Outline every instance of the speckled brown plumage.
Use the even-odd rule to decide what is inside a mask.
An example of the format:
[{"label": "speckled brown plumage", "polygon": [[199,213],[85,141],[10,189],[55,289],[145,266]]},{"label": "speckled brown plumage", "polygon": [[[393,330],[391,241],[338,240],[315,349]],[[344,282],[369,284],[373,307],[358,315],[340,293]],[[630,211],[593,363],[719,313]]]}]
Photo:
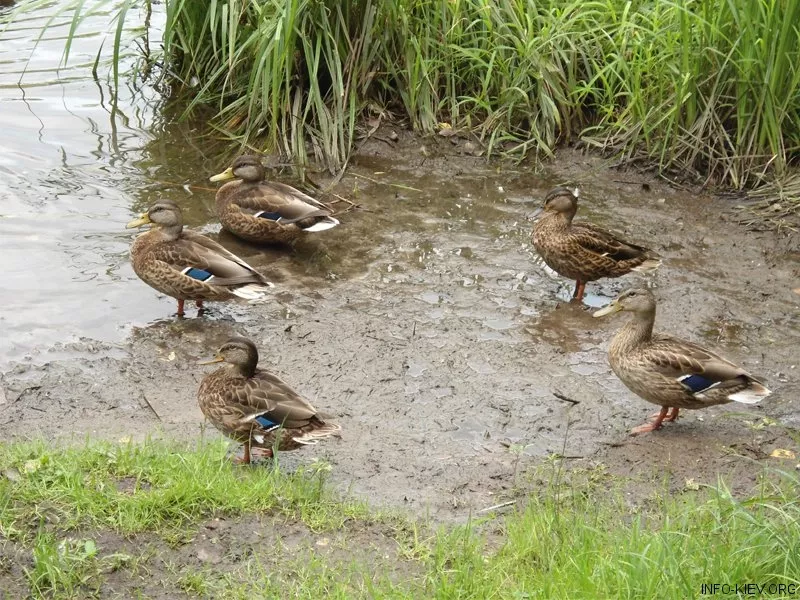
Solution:
[{"label": "speckled brown plumage", "polygon": [[332,435],[340,431],[340,425],[322,421],[312,406],[278,377],[257,368],[258,354],[255,345],[244,337],[230,338],[219,350],[216,361],[228,363],[204,378],[198,392],[198,401],[202,412],[214,426],[227,436],[244,445],[244,462],[250,462],[250,447],[264,448],[269,456],[274,447],[284,451],[296,449],[304,445],[316,444],[318,440]]},{"label": "speckled brown plumage", "polygon": [[621,240],[609,232],[592,224],[583,222],[574,223],[573,219],[577,210],[577,193],[561,186],[550,191],[546,197],[542,215],[534,225],[532,239],[534,247],[548,266],[564,277],[576,280],[576,288],[573,297],[577,300],[582,300],[585,283],[606,277],[618,277],[634,271],[650,271],[661,265],[658,258],[651,250]]},{"label": "speckled brown plumage", "polygon": [[[183,228],[180,210],[174,203],[163,201],[154,205],[138,219],[129,223],[128,227],[137,227],[148,223],[152,225],[150,230],[137,236],[131,248],[132,266],[137,275],[146,283],[155,289],[178,300],[179,314],[183,314],[183,301],[188,300],[202,301],[207,300],[217,301],[230,299],[237,296],[247,299],[257,299],[263,296],[271,284],[258,272],[242,260],[208,237]],[[188,268],[199,269],[211,274],[212,278],[202,281],[183,273]]]},{"label": "speckled brown plumage", "polygon": [[[338,225],[338,221],[332,217],[330,209],[319,201],[288,185],[265,180],[265,170],[258,157],[246,155],[238,157],[229,169],[211,178],[212,181],[221,181],[235,177],[239,179],[226,183],[216,193],[216,211],[223,228],[235,235],[250,242],[276,244],[288,244],[308,230],[324,230]],[[268,219],[258,214],[263,213],[273,216]]]},{"label": "speckled brown plumage", "polygon": [[[630,390],[649,402],[663,407],[654,423],[641,426],[632,431],[638,433],[658,429],[663,421],[677,418],[679,409],[696,409],[733,402],[749,404],[758,402],[771,393],[762,383],[743,369],[714,353],[691,342],[661,334],[653,334],[656,306],[655,299],[650,291],[645,289],[632,289],[623,293],[607,307],[596,312],[594,316],[602,316],[620,311],[633,312],[632,316],[614,338],[609,349],[609,362],[613,371]],[[673,411],[667,416],[669,407]]]}]

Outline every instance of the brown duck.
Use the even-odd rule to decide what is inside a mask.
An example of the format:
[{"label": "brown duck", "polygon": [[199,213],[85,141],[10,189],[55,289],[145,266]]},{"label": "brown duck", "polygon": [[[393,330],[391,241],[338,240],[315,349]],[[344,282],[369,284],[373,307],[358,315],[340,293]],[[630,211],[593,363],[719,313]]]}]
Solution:
[{"label": "brown duck", "polygon": [[214,182],[238,178],[220,187],[216,195],[216,211],[223,228],[242,239],[257,243],[289,243],[300,235],[327,230],[338,225],[339,221],[331,216],[331,210],[321,202],[288,185],[265,180],[265,169],[257,156],[244,155],[237,158],[230,167],[223,172],[209,179]]},{"label": "brown duck", "polygon": [[618,277],[634,271],[644,272],[656,269],[661,263],[660,259],[649,249],[620,240],[609,232],[590,223],[583,222],[573,223],[577,209],[578,191],[558,186],[547,194],[541,216],[534,225],[532,239],[534,247],[548,266],[564,277],[577,280],[573,297],[577,302],[583,299],[585,283],[606,277]]},{"label": "brown duck", "polygon": [[202,308],[204,300],[219,301],[238,297],[249,300],[261,299],[272,285],[252,267],[216,242],[201,234],[183,228],[181,209],[171,201],[159,201],[137,219],[128,223],[126,228],[133,228],[151,224],[150,230],[137,236],[131,248],[132,266],[139,278],[158,291],[177,299],[179,316],[184,316],[184,301],[195,300],[198,308]]},{"label": "brown duck", "polygon": [[696,409],[733,402],[756,404],[771,393],[760,380],[724,358],[691,342],[653,332],[656,308],[656,302],[652,293],[645,289],[631,289],[621,294],[606,307],[594,313],[594,318],[622,311],[632,312],[632,316],[614,338],[609,349],[609,360],[612,370],[631,391],[649,402],[663,407],[652,422],[633,428],[633,434],[658,430],[664,421],[675,421],[680,409]]},{"label": "brown duck", "polygon": [[322,421],[312,406],[278,377],[257,368],[259,354],[254,344],[246,338],[235,337],[228,340],[218,351],[216,358],[199,364],[208,364],[223,362],[227,363],[204,378],[198,392],[198,401],[202,412],[215,427],[227,436],[244,445],[244,455],[238,462],[251,463],[251,447],[261,448],[265,456],[272,457],[274,448],[283,451],[293,450],[302,446],[316,444],[319,440],[335,434],[341,430],[340,425]]}]

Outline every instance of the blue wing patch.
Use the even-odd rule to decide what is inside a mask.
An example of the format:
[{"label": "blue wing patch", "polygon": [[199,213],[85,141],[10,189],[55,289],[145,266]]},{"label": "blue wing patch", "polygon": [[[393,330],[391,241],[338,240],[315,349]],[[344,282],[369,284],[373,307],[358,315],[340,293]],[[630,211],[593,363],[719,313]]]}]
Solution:
[{"label": "blue wing patch", "polygon": [[275,221],[279,221],[282,219],[282,215],[278,213],[274,212],[262,211],[255,213],[255,217],[263,218]]},{"label": "blue wing patch", "polygon": [[199,281],[206,282],[213,278],[213,274],[210,272],[203,269],[191,267],[188,267],[182,271],[182,273],[194,279]]},{"label": "blue wing patch", "polygon": [[268,431],[279,427],[280,425],[272,421],[264,415],[258,415],[254,420],[263,428]]},{"label": "blue wing patch", "polygon": [[699,393],[717,385],[720,383],[708,379],[700,375],[693,374],[691,375],[687,375],[677,378],[678,381],[689,388],[694,393]]}]

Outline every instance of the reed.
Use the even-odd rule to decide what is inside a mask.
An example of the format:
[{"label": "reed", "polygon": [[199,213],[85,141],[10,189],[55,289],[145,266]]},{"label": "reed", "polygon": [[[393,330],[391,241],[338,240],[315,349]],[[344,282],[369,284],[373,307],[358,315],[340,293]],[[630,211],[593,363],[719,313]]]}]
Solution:
[{"label": "reed", "polygon": [[[211,108],[213,125],[241,142],[292,155],[301,163],[314,159],[334,172],[346,165],[367,116],[390,114],[404,118],[418,131],[434,132],[444,124],[473,131],[490,153],[550,155],[559,142],[579,140],[627,159],[644,159],[663,171],[688,173],[739,189],[785,178],[798,158],[800,136],[800,3],[787,0],[440,0],[261,0],[172,0],[167,3],[167,24],[162,38],[172,97],[187,117]],[[119,12],[121,18],[130,13],[126,2]]]}]

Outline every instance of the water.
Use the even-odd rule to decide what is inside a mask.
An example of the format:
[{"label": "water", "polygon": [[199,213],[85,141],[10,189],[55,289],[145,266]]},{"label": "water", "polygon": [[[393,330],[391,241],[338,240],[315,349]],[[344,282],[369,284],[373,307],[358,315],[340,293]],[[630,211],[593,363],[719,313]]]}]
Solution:
[{"label": "water", "polygon": [[[148,321],[161,313],[161,300],[140,293],[128,261],[129,234],[122,228],[137,201],[137,189],[149,182],[136,164],[146,157],[145,146],[154,138],[150,131],[157,119],[157,94],[148,87],[122,87],[116,108],[110,104],[111,89],[106,77],[94,80],[91,66],[102,43],[109,52],[113,39],[111,17],[118,6],[110,2],[106,11],[87,18],[74,42],[67,67],[60,64],[71,15],[62,16],[47,24],[61,6],[56,2],[28,11],[0,35],[0,126],[3,140],[0,155],[0,254],[3,258],[3,284],[0,288],[0,328],[0,363],[16,360],[40,347],[81,337],[120,339],[129,324]],[[0,28],[13,7],[0,7]],[[130,23],[142,22],[143,16],[133,12]],[[163,16],[155,13],[153,21],[157,28]]]}]

